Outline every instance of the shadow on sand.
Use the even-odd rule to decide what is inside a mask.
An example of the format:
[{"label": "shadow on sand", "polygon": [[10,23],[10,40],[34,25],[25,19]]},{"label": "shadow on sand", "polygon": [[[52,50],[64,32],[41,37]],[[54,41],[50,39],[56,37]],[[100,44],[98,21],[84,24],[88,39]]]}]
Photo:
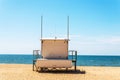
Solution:
[{"label": "shadow on sand", "polygon": [[67,74],[86,74],[86,71],[82,71],[78,70],[74,71],[76,70],[47,70],[43,71],[39,71],[39,73],[47,73],[60,74],[64,74],[62,73]]}]

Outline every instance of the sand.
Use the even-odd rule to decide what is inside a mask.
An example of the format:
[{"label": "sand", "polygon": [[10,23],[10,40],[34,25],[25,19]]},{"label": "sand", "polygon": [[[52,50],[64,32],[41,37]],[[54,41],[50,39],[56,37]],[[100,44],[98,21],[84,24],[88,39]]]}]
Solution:
[{"label": "sand", "polygon": [[[120,67],[91,67],[81,66],[77,66],[77,72],[70,71],[66,72],[64,71],[60,71],[60,74],[59,71],[55,72],[57,71],[51,72],[40,72],[32,71],[32,65],[24,64],[0,64],[0,80],[120,80]],[[80,71],[81,69],[81,73]]]}]

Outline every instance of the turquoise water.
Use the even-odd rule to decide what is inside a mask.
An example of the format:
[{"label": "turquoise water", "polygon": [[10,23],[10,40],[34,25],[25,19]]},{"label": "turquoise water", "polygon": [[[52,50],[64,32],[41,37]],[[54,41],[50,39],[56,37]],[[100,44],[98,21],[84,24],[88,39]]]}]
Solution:
[{"label": "turquoise water", "polygon": [[[80,66],[113,66],[120,67],[120,56],[97,56],[83,55],[78,55],[77,58],[77,65]],[[32,64],[33,56],[31,55],[12,55],[14,54],[10,55],[4,54],[0,54],[0,64]],[[69,57],[71,57],[70,55]]]}]

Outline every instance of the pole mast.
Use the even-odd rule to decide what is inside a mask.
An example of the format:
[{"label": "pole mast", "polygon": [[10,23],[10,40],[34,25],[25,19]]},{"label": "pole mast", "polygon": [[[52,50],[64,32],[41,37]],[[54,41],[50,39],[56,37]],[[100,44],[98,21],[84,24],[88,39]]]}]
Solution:
[{"label": "pole mast", "polygon": [[42,29],[43,25],[43,16],[41,16],[41,41],[42,39],[43,33],[42,35],[43,32],[42,31],[43,27]]},{"label": "pole mast", "polygon": [[67,16],[67,38],[69,41],[69,16]]}]

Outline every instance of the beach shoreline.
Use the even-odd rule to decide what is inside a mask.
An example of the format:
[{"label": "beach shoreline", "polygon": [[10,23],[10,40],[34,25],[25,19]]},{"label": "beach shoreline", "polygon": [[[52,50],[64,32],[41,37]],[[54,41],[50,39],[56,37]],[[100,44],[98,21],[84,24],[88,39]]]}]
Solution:
[{"label": "beach shoreline", "polygon": [[[32,64],[0,64],[0,80],[108,80],[106,79],[111,80],[120,80],[120,67],[113,67],[97,66],[77,66],[77,70],[80,71],[85,71],[85,73],[81,73],[77,72],[78,73],[72,72],[66,72],[68,73],[64,72],[61,73],[57,72],[58,73],[54,72],[40,72],[32,71]],[[71,70],[70,68],[69,70]],[[73,68],[72,69],[73,71]]]}]

